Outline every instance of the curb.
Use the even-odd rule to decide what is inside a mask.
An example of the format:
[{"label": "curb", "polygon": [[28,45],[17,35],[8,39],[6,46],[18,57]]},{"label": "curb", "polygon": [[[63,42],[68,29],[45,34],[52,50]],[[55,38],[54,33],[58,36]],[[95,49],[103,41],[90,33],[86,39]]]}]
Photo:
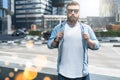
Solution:
[{"label": "curb", "polygon": [[120,37],[97,37],[99,41],[106,42],[120,42]]},{"label": "curb", "polygon": [[106,40],[98,39],[98,41],[107,42],[120,42],[119,40]]},{"label": "curb", "polygon": [[113,47],[120,47],[120,45],[113,45]]}]

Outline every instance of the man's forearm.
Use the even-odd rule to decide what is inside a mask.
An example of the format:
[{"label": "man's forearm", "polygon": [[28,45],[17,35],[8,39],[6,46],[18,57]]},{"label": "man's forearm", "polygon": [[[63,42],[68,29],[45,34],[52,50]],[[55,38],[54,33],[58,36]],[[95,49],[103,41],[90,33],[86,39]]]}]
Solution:
[{"label": "man's forearm", "polygon": [[89,43],[90,48],[94,48],[94,41],[90,40],[87,40],[88,45]]}]

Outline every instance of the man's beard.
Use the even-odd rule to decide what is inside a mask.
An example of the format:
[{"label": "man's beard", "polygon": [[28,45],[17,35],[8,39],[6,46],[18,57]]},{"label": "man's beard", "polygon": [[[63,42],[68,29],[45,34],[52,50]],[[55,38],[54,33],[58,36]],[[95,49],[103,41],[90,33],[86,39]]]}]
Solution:
[{"label": "man's beard", "polygon": [[80,17],[71,16],[66,18],[68,19],[67,20],[70,25],[74,26],[78,20],[79,18]]}]

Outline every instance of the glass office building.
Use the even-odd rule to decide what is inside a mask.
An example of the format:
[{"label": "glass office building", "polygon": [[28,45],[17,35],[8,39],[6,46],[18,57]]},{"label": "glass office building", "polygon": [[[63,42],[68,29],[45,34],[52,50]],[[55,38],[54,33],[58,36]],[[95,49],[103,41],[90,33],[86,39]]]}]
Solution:
[{"label": "glass office building", "polygon": [[65,15],[66,13],[65,14],[66,10],[66,7],[67,3],[68,3],[73,0],[52,0],[53,4],[52,3],[53,7],[53,14],[61,15]]},{"label": "glass office building", "polygon": [[11,27],[11,13],[12,15],[11,6],[11,2],[14,0],[0,0],[0,34],[9,34],[11,30],[10,31]]},{"label": "glass office building", "polygon": [[103,17],[115,17],[118,12],[117,7],[118,9],[117,3],[116,5],[115,0],[100,0],[100,16]]},{"label": "glass office building", "polygon": [[38,30],[40,28],[43,27],[43,17],[41,16],[46,15],[51,15],[52,13],[52,1],[50,0],[15,0],[15,27],[18,28],[25,28],[30,29],[32,24],[35,24],[37,27]]},{"label": "glass office building", "polygon": [[118,7],[117,8],[118,12],[116,16],[116,22],[119,22],[120,24],[120,0],[114,0]]}]

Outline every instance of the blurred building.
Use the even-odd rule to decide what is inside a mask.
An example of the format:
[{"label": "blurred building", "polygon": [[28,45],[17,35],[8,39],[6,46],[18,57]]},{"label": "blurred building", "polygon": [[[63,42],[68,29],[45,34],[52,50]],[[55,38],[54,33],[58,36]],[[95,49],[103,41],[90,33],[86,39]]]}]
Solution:
[{"label": "blurred building", "polygon": [[116,0],[99,0],[99,16],[97,17],[87,17],[87,23],[92,26],[93,29],[94,27],[94,30],[106,30],[106,27],[109,25],[117,23],[116,22],[116,16],[118,13],[118,6],[116,2],[114,1]]},{"label": "blurred building", "polygon": [[14,3],[13,5],[14,1],[15,0],[0,0],[0,34],[11,34],[11,27],[12,23],[11,20],[11,15],[14,13],[13,8]]},{"label": "blurred building", "polygon": [[[47,28],[52,28],[56,26],[58,24],[66,20],[67,20],[66,11],[66,7],[69,2],[74,1],[72,0],[52,0],[53,12],[53,14],[51,15],[44,15],[44,27]],[[80,18],[81,21],[86,21],[86,18]],[[78,0],[73,0],[76,1]],[[50,25],[50,23],[51,23],[51,24]]]},{"label": "blurred building", "polygon": [[117,7],[118,13],[116,15],[116,22],[119,22],[120,24],[120,0],[114,0],[118,7],[118,9]]},{"label": "blurred building", "polygon": [[52,1],[50,0],[15,0],[15,27],[18,28],[25,28],[30,29],[33,24],[37,26],[37,29],[41,28],[43,24],[43,17],[41,16],[46,15],[51,15],[52,13]]},{"label": "blurred building", "polygon": [[120,12],[120,0],[114,0],[114,1],[117,5],[118,7],[117,8],[119,14]]},{"label": "blurred building", "polygon": [[99,13],[100,17],[115,17],[118,12],[118,7],[116,3],[115,4],[115,0],[98,0],[100,1],[99,5],[100,3],[100,15]]},{"label": "blurred building", "polygon": [[65,15],[66,15],[65,10],[66,12],[66,4],[71,1],[73,0],[52,0],[52,8],[53,6],[52,13],[53,11],[52,15],[45,15],[43,16],[44,22],[44,27],[45,29],[49,28],[53,28],[54,27],[58,24],[67,19]]},{"label": "blurred building", "polygon": [[106,27],[107,26],[115,23],[115,17],[87,17],[87,21],[89,25],[90,25],[95,29],[96,28],[97,29],[101,29],[99,28],[105,29]]},{"label": "blurred building", "polygon": [[53,8],[53,14],[60,15],[65,15],[66,13],[66,7],[67,3],[68,3],[73,0],[52,0],[53,4],[52,2]]}]

